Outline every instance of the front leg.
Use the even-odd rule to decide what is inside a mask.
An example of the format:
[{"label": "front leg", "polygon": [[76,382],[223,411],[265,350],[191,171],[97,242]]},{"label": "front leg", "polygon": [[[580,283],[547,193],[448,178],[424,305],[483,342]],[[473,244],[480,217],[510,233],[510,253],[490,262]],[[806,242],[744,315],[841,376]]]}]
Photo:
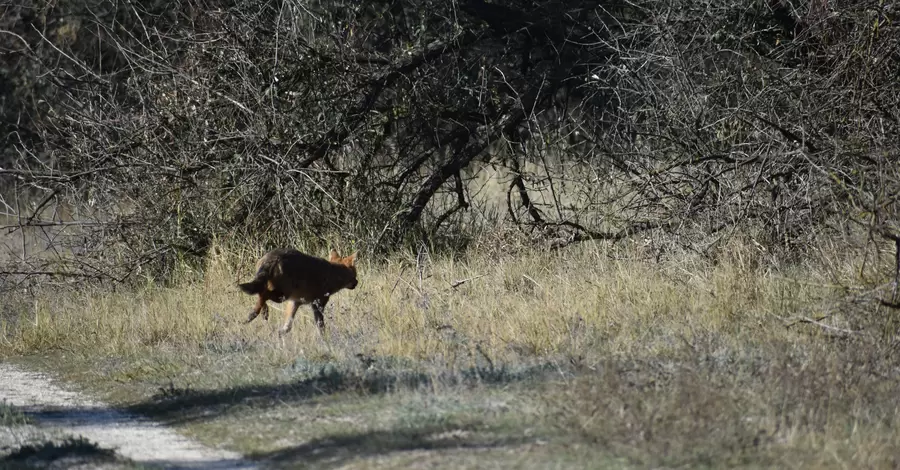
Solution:
[{"label": "front leg", "polygon": [[328,303],[329,297],[323,297],[312,302],[312,308],[313,310],[315,323],[319,330],[321,334],[324,334],[325,329],[324,318],[324,311],[325,307]]}]

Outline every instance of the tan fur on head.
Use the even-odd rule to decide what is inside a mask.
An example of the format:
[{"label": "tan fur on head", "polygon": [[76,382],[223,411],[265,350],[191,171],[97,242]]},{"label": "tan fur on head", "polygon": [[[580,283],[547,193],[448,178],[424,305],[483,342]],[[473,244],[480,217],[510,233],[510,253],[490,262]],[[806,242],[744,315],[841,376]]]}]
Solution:
[{"label": "tan fur on head", "polygon": [[355,267],[358,252],[355,252],[349,256],[343,257],[332,247],[329,254],[329,260],[330,262],[344,265],[348,267]]}]

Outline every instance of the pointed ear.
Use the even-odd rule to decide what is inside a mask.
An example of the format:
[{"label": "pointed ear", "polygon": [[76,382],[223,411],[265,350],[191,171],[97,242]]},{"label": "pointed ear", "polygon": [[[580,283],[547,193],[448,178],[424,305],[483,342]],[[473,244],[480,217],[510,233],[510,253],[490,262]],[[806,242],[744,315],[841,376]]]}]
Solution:
[{"label": "pointed ear", "polygon": [[336,262],[340,260],[340,257],[337,251],[333,248],[330,251],[329,257],[329,261]]},{"label": "pointed ear", "polygon": [[354,266],[356,262],[358,252],[354,252],[354,253],[344,258],[344,262],[349,266]]}]

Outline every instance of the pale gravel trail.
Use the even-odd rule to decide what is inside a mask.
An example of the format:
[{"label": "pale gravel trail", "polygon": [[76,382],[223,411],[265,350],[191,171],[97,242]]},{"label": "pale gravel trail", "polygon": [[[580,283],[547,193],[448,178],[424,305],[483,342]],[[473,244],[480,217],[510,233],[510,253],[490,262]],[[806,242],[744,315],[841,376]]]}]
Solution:
[{"label": "pale gravel trail", "polygon": [[257,466],[243,459],[241,455],[230,451],[210,448],[178,434],[169,428],[148,419],[113,409],[105,404],[59,386],[46,375],[25,370],[12,364],[0,363],[0,399],[29,413],[34,413],[38,424],[58,428],[97,443],[100,447],[114,450],[119,454],[135,462],[175,469],[253,469]]}]

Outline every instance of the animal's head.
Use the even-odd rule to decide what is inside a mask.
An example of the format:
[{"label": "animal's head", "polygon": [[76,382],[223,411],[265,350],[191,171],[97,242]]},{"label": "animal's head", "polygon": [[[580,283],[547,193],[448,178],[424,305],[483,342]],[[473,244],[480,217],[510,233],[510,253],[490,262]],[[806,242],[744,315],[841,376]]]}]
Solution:
[{"label": "animal's head", "polygon": [[355,289],[358,283],[356,275],[356,264],[357,252],[345,257],[340,256],[335,249],[331,249],[329,257],[329,261],[333,263],[342,265],[348,268],[348,272],[352,273],[352,276],[345,287],[347,289]]}]

